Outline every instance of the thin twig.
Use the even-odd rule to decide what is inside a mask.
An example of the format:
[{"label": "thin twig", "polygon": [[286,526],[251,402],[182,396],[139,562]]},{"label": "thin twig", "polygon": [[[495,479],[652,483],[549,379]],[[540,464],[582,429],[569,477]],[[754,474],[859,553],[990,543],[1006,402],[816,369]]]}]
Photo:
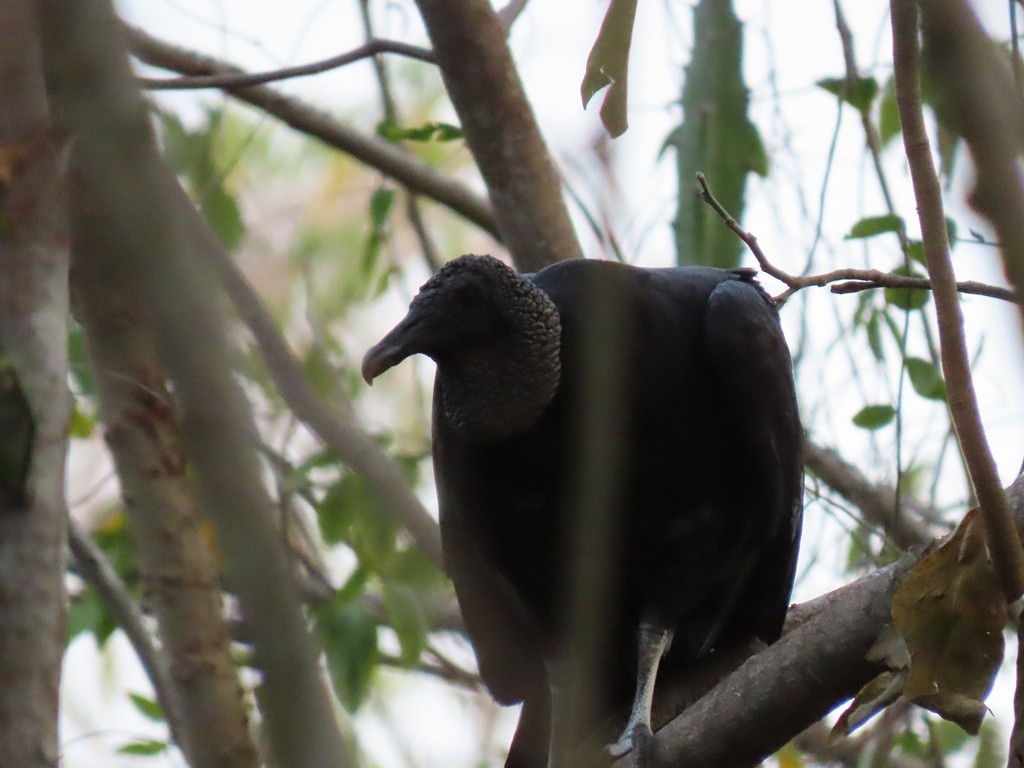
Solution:
[{"label": "thin twig", "polygon": [[[461,183],[445,177],[424,163],[413,158],[389,142],[365,135],[298,99],[285,95],[266,85],[228,89],[231,95],[277,118],[294,129],[350,155],[365,165],[376,169],[412,190],[445,206],[478,226],[500,242],[501,237],[493,210],[489,203]],[[231,74],[243,74],[239,68],[229,63],[170,44],[153,36],[142,30],[125,24],[122,28],[131,47],[132,55],[150,65],[192,76]]]},{"label": "thin twig", "polygon": [[212,88],[227,88],[251,86],[318,74],[345,66],[382,53],[392,53],[428,63],[433,63],[433,54],[425,48],[393,40],[374,39],[347,53],[314,62],[258,73],[229,73],[169,78],[136,78],[142,88],[150,90],[190,90]]},{"label": "thin twig", "polygon": [[[906,276],[869,269],[843,268],[815,275],[797,276],[784,271],[770,262],[761,249],[756,237],[742,228],[714,196],[710,190],[704,173],[697,173],[697,179],[700,186],[702,199],[718,213],[727,227],[733,231],[748,247],[757,261],[761,271],[777,279],[787,286],[786,290],[774,298],[776,304],[781,305],[795,293],[805,288],[831,285],[832,293],[849,293],[881,288],[915,289],[932,290],[932,283],[929,279]],[[961,293],[980,295],[1012,302],[1016,302],[1016,293],[1009,289],[973,281],[955,282],[956,290]]]},{"label": "thin twig", "polygon": [[[442,259],[426,225],[417,195],[412,190],[406,190],[405,198],[406,216],[419,243],[424,259],[431,271],[437,271],[442,266]],[[395,124],[399,123],[398,109],[393,96],[386,67],[381,57],[375,56],[372,61],[377,81],[385,120]],[[360,7],[364,30],[369,41],[375,39],[373,25],[369,7],[369,0],[361,0]]]},{"label": "thin twig", "polygon": [[947,388],[949,408],[981,508],[988,546],[1006,598],[1012,603],[1024,592],[1024,553],[983,427],[972,380],[963,328],[964,322],[950,258],[940,185],[932,159],[930,142],[924,122],[920,92],[920,50],[918,40],[918,8],[915,0],[891,0],[896,99],[903,131],[903,139],[916,200],[928,273],[931,277],[939,332],[942,369]]},{"label": "thin twig", "polygon": [[446,665],[441,663],[433,664],[426,662],[421,662],[411,666],[404,660],[393,654],[381,653],[379,659],[382,665],[408,671],[417,672],[432,676],[470,692],[480,692],[483,686],[481,678],[476,674],[451,665]]},{"label": "thin twig", "polygon": [[117,573],[101,549],[97,546],[74,518],[68,515],[69,548],[73,559],[72,568],[81,578],[93,585],[116,624],[124,631],[149,679],[162,710],[173,741],[183,743],[179,733],[179,715],[175,706],[174,687],[165,658],[158,649],[154,638],[145,625],[142,613],[128,587]]}]

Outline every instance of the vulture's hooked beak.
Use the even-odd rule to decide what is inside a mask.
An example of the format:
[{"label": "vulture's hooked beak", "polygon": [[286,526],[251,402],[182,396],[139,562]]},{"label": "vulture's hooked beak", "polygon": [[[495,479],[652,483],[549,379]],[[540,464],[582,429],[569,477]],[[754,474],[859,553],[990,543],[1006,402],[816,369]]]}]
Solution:
[{"label": "vulture's hooked beak", "polygon": [[375,345],[367,351],[362,361],[361,372],[364,380],[371,386],[375,378],[418,351],[417,344],[421,323],[415,313],[411,312]]}]

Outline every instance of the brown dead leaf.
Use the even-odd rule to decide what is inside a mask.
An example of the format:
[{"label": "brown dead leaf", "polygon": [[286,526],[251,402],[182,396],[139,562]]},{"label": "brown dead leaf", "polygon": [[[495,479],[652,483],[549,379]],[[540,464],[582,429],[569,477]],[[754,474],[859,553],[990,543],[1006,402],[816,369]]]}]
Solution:
[{"label": "brown dead leaf", "polygon": [[627,86],[628,64],[637,0],[611,0],[597,38],[587,60],[586,70],[581,86],[581,93],[584,109],[595,94],[605,87],[609,89],[600,112],[602,123],[613,138],[623,134],[628,127],[627,110]]},{"label": "brown dead leaf", "polygon": [[983,701],[989,692],[1003,656],[1003,629],[1007,620],[1007,605],[984,541],[984,533],[978,509],[969,512],[953,534],[935,550],[925,555],[909,573],[895,594],[892,609],[893,617],[910,653],[910,664],[903,692],[906,698],[956,723],[972,734],[977,734],[986,709]]}]

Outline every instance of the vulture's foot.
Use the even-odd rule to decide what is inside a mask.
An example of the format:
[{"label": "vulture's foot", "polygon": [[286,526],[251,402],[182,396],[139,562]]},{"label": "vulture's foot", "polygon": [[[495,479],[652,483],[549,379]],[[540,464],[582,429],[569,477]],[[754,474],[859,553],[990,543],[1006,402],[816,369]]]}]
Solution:
[{"label": "vulture's foot", "polygon": [[616,760],[631,752],[634,752],[634,764],[640,768],[644,768],[650,765],[653,751],[653,734],[648,723],[638,722],[624,732],[616,743],[606,746],[607,753]]}]

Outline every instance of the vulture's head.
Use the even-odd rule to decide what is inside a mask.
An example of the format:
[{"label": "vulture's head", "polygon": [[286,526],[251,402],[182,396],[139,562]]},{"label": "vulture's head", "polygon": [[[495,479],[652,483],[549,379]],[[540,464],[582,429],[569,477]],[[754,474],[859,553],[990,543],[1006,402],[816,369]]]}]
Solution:
[{"label": "vulture's head", "polygon": [[556,393],[560,371],[559,353],[561,329],[558,313],[552,300],[529,279],[492,256],[465,255],[449,262],[421,287],[404,318],[363,357],[362,375],[368,383],[413,354],[424,354],[436,361],[443,386],[444,409],[454,427],[472,434],[490,436],[524,429],[534,422]]}]

